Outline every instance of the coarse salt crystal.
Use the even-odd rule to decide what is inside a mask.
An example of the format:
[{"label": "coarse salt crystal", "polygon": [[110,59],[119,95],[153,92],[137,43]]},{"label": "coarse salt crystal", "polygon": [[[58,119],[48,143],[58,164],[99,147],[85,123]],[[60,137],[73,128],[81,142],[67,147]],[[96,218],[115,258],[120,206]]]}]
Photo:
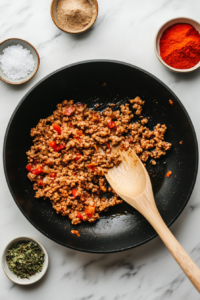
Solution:
[{"label": "coarse salt crystal", "polygon": [[35,65],[35,60],[34,62],[33,56],[28,49],[24,48],[20,45],[19,44],[17,45],[13,45],[8,47],[3,50],[4,55],[0,55],[0,66],[4,74],[10,79],[15,80],[13,81],[18,80],[26,78],[33,70]]}]

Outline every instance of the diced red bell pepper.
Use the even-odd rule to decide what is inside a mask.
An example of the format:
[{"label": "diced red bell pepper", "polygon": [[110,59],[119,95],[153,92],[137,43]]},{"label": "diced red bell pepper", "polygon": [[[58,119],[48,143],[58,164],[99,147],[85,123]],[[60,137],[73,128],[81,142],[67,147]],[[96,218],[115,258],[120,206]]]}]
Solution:
[{"label": "diced red bell pepper", "polygon": [[76,217],[82,220],[83,220],[83,217],[81,213],[77,211],[76,213]]},{"label": "diced red bell pepper", "polygon": [[66,109],[65,114],[65,115],[70,116],[72,115],[73,111],[74,111],[73,106],[70,106],[70,107]]},{"label": "diced red bell pepper", "polygon": [[109,143],[106,143],[107,148],[110,150],[111,148]]},{"label": "diced red bell pepper", "polygon": [[96,168],[96,165],[93,163],[90,164],[86,167],[90,169],[94,172]]},{"label": "diced red bell pepper", "polygon": [[35,165],[37,164],[37,160],[35,158],[33,161],[34,166]]},{"label": "diced red bell pepper", "polygon": [[38,182],[38,186],[43,186],[43,179],[40,179]]},{"label": "diced red bell pepper", "polygon": [[31,172],[33,168],[32,168],[31,164],[28,164],[26,167],[26,169],[30,172]]},{"label": "diced red bell pepper", "polygon": [[171,171],[168,171],[166,175],[166,177],[170,177],[172,173]]},{"label": "diced red bell pepper", "polygon": [[34,169],[31,164],[28,164],[26,167],[26,169],[30,172],[35,175],[40,175],[38,174],[43,173],[43,170],[41,166],[38,166],[38,167]]},{"label": "diced red bell pepper", "polygon": [[66,146],[63,144],[59,144],[57,148],[57,152],[65,148]]},{"label": "diced red bell pepper", "polygon": [[83,131],[82,130],[78,130],[77,133],[80,137],[81,136],[83,135]]},{"label": "diced red bell pepper", "polygon": [[108,119],[107,122],[109,129],[111,129],[115,127],[116,126],[115,122],[111,119]]},{"label": "diced red bell pepper", "polygon": [[76,154],[75,160],[77,161],[78,160],[81,158],[82,154]]},{"label": "diced red bell pepper", "polygon": [[92,218],[95,212],[95,206],[88,206],[85,211],[85,214],[89,217],[91,218],[91,216]]},{"label": "diced red bell pepper", "polygon": [[74,189],[76,188],[72,189],[72,194],[74,198],[75,198],[79,195],[76,189]]},{"label": "diced red bell pepper", "polygon": [[64,146],[66,145],[61,144],[57,145],[55,141],[53,141],[48,144],[48,145],[54,149],[54,151],[58,152],[66,147]]},{"label": "diced red bell pepper", "polygon": [[99,122],[99,118],[98,114],[94,113],[93,112],[92,121],[95,122]]},{"label": "diced red bell pepper", "polygon": [[50,177],[55,178],[56,178],[56,172],[55,174],[54,172],[50,174]]},{"label": "diced red bell pepper", "polygon": [[61,130],[60,126],[56,123],[55,123],[51,126],[53,126],[53,129],[57,131],[59,135],[61,134]]},{"label": "diced red bell pepper", "polygon": [[50,142],[47,144],[55,150],[57,147],[57,145],[55,141],[51,141],[53,142]]},{"label": "diced red bell pepper", "polygon": [[73,136],[73,138],[79,141],[81,141],[81,140],[80,136]]},{"label": "diced red bell pepper", "polygon": [[40,165],[38,168],[32,170],[31,173],[35,175],[39,175],[39,174],[43,173],[43,170]]}]

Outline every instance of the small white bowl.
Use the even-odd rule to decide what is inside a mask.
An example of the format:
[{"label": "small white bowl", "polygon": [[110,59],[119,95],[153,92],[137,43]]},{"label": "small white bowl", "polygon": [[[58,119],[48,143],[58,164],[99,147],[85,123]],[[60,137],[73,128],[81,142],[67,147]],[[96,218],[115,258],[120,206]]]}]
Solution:
[{"label": "small white bowl", "polygon": [[179,73],[186,73],[191,72],[199,68],[200,66],[200,62],[193,67],[188,69],[177,69],[170,66],[164,62],[160,55],[160,48],[159,43],[160,45],[160,39],[164,31],[171,26],[178,23],[186,23],[192,25],[196,30],[200,32],[200,24],[196,21],[195,20],[184,17],[180,17],[178,18],[172,19],[162,25],[158,31],[155,38],[155,46],[154,44],[155,53],[159,61],[167,68],[172,71]]},{"label": "small white bowl", "polygon": [[[20,285],[29,285],[34,283],[40,280],[45,274],[47,270],[49,263],[49,261],[48,254],[45,248],[39,241],[34,238],[30,237],[20,237],[13,239],[6,247],[2,255],[1,262],[3,270],[6,276],[13,282]],[[20,242],[21,241],[32,241],[38,244],[39,247],[41,248],[45,255],[44,258],[44,263],[41,272],[37,273],[29,278],[30,279],[23,279],[19,277],[18,277],[13,273],[12,273],[8,267],[8,265],[6,259],[6,254],[7,252],[11,247],[14,243]]]},{"label": "small white bowl", "polygon": [[40,62],[40,58],[38,53],[34,46],[24,40],[16,38],[9,38],[11,39],[4,40],[4,41],[0,43],[0,55],[3,55],[3,50],[9,46],[16,45],[20,45],[24,48],[28,49],[32,55],[35,62],[35,65],[33,71],[25,78],[18,80],[13,80],[7,77],[4,73],[0,67],[0,80],[9,84],[15,85],[19,85],[24,83],[28,81],[35,76],[39,68]]}]

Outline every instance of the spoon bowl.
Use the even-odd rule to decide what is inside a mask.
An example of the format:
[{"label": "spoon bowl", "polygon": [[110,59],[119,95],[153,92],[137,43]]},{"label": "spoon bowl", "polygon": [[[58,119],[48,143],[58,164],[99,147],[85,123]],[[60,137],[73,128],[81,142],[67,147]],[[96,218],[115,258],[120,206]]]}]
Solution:
[{"label": "spoon bowl", "polygon": [[[106,175],[107,179],[112,187],[113,187],[118,194],[129,197],[133,197],[137,196],[143,192],[146,186],[146,181],[149,179],[146,176],[145,169],[143,165],[138,158],[134,152],[129,148],[128,151],[122,151],[119,149],[114,149],[118,151],[119,151],[121,158],[122,156],[122,161],[119,166],[108,170],[108,174]],[[120,182],[120,184],[116,186],[116,182]],[[129,176],[126,175],[129,174]]]}]

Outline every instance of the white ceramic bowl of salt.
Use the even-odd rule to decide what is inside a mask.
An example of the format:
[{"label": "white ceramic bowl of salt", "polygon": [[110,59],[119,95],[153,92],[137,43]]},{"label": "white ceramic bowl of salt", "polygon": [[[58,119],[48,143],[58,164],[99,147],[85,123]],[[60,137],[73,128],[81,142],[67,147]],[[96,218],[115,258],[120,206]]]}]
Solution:
[{"label": "white ceramic bowl of salt", "polygon": [[[4,41],[0,43],[0,80],[9,84],[15,85],[19,85],[28,81],[36,74],[39,68],[40,62],[40,58],[38,53],[34,46],[24,40],[16,38],[12,38]],[[18,57],[17,53],[15,58],[15,53],[12,46],[17,46],[17,47],[18,52],[22,50],[18,49],[19,48],[24,50],[22,55],[27,55],[27,61],[29,64],[29,60],[30,62],[30,70],[28,70],[27,65],[27,64],[24,64],[25,69],[23,74],[23,68],[21,71],[22,77],[19,79],[15,79],[17,78],[19,74],[19,70],[15,69],[9,70],[10,64],[12,64],[13,63],[16,67],[16,62],[18,58]],[[10,55],[4,51],[8,49],[8,47],[11,47],[12,51],[10,51]],[[2,55],[6,55],[7,60],[2,60]],[[34,60],[34,63],[32,62],[31,61],[32,60]],[[4,67],[4,72],[3,70]]]}]

